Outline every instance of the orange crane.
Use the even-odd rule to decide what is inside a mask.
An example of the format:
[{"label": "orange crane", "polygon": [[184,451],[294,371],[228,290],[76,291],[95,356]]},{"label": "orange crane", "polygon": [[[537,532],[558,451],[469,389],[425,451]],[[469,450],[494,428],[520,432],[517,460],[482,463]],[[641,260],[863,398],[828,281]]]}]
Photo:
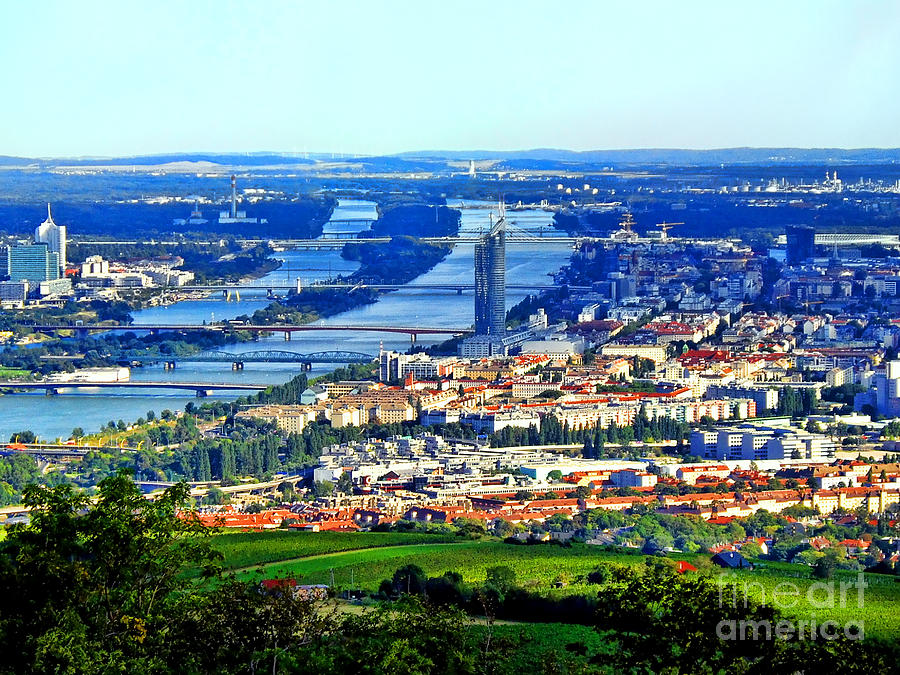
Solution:
[{"label": "orange crane", "polygon": [[668,222],[664,221],[664,222],[656,224],[656,228],[657,227],[661,229],[662,233],[661,239],[665,240],[668,239],[668,231],[674,226],[680,225],[684,225],[684,222]]}]

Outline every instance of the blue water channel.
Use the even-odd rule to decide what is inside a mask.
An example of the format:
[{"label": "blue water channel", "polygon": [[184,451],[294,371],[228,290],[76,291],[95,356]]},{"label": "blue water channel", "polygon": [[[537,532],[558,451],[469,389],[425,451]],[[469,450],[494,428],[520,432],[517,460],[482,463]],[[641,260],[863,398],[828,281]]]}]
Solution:
[{"label": "blue water channel", "polygon": [[[161,390],[152,392],[124,389],[114,391],[71,393],[50,397],[38,394],[0,396],[0,440],[22,429],[31,429],[43,439],[66,438],[75,426],[94,431],[110,420],[133,421],[148,411],[181,410],[188,402],[197,400],[192,393]],[[390,325],[448,327],[470,326],[474,319],[474,300],[471,292],[403,289],[383,295],[376,303],[351,310],[318,322],[333,325]],[[132,369],[132,381],[160,381],[280,384],[299,373],[297,364],[273,363],[246,363],[244,371],[232,371],[229,363],[182,362],[172,371],[159,366]],[[399,334],[311,332],[297,334],[287,342],[280,333],[254,342],[228,345],[222,350],[236,353],[260,350],[283,350],[302,353],[338,350],[377,354],[381,344],[387,349],[406,350],[410,339]],[[242,293],[240,301],[225,302],[221,297],[190,301],[134,312],[135,324],[194,324],[228,319],[253,312],[270,304],[263,291]],[[359,264],[341,259],[339,251],[308,251],[290,250],[274,254],[283,262],[282,267],[251,284],[296,284],[298,277],[304,285],[353,272]],[[570,256],[572,247],[562,242],[557,244],[510,243],[507,248],[507,283],[545,285]],[[414,284],[473,284],[473,245],[460,243],[438,266],[410,283]],[[513,227],[550,237],[563,235],[551,228],[552,214],[537,209],[507,213]],[[460,235],[475,235],[489,228],[492,204],[467,202],[462,214]],[[374,216],[375,203],[356,200],[340,203],[331,220],[359,219]],[[506,292],[508,308],[527,295],[526,290]],[[314,364],[311,376],[333,370],[335,364]],[[241,392],[226,392],[215,395],[229,400]],[[447,336],[436,336],[419,342],[438,342]],[[448,200],[448,205],[455,206],[459,200]]]}]

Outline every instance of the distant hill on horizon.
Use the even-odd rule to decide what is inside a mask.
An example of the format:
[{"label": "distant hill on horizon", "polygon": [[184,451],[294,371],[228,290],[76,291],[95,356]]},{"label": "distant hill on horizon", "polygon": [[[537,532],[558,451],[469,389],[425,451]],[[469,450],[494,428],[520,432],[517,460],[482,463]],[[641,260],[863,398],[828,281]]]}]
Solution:
[{"label": "distant hill on horizon", "polygon": [[833,148],[763,148],[740,147],[702,150],[694,149],[669,149],[661,148],[577,151],[561,149],[543,148],[515,151],[487,151],[483,150],[465,151],[417,151],[398,153],[398,157],[443,159],[457,161],[498,159],[503,160],[562,161],[596,164],[610,163],[647,165],[652,164],[692,165],[729,164],[771,164],[794,163],[810,164],[831,163],[891,163],[900,162],[900,148],[863,148],[855,149]]},{"label": "distant hill on horizon", "polygon": [[80,157],[34,158],[0,155],[0,166],[10,167],[99,166],[154,166],[183,163],[206,163],[222,167],[311,166],[321,163],[339,163],[358,164],[369,168],[398,171],[409,170],[427,170],[428,163],[466,162],[470,160],[506,163],[508,167],[518,169],[558,166],[588,166],[595,167],[623,165],[652,166],[780,165],[885,164],[900,163],[900,148],[762,148],[740,147],[704,150],[659,148],[579,151],[549,148],[506,151],[483,150],[459,151],[433,150],[410,151],[386,155],[350,155],[342,153],[284,153],[271,151],[247,153],[169,153],[116,157]]},{"label": "distant hill on horizon", "polygon": [[0,166],[132,166],[153,166],[186,162],[212,164],[222,166],[262,166],[291,164],[300,165],[309,165],[317,163],[315,159],[310,159],[305,156],[292,153],[274,153],[270,152],[248,153],[168,153],[115,157],[61,157],[31,158],[0,155]]}]

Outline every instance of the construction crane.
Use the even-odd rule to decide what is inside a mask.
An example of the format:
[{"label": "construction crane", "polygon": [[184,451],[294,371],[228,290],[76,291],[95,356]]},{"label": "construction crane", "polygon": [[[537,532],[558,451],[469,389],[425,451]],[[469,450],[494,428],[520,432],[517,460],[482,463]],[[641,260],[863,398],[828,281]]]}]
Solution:
[{"label": "construction crane", "polygon": [[684,222],[668,222],[664,221],[664,222],[656,224],[656,227],[660,228],[662,233],[661,239],[665,240],[668,239],[668,232],[673,226],[680,225],[684,225]]},{"label": "construction crane", "polygon": [[617,241],[634,241],[638,239],[638,234],[633,229],[636,224],[632,215],[631,212],[625,212],[620,220],[619,225],[620,229],[610,234],[611,238]]},{"label": "construction crane", "polygon": [[619,224],[622,229],[629,232],[633,231],[633,228],[636,223],[633,217],[633,215],[630,211],[624,213],[621,219]]},{"label": "construction crane", "polygon": [[775,300],[778,304],[778,311],[781,312],[783,308],[783,304],[781,301],[786,298],[791,298],[790,294],[784,294],[776,297]]}]

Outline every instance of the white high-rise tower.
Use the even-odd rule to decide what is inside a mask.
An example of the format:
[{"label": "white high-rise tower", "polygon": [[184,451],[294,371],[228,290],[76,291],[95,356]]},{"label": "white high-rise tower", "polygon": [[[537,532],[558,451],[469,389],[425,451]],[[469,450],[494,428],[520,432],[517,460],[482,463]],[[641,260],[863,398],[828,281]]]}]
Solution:
[{"label": "white high-rise tower", "polygon": [[36,228],[34,237],[36,243],[46,243],[50,251],[57,253],[61,270],[65,271],[67,260],[66,254],[67,240],[66,227],[54,223],[52,217],[49,202],[47,219]]}]

